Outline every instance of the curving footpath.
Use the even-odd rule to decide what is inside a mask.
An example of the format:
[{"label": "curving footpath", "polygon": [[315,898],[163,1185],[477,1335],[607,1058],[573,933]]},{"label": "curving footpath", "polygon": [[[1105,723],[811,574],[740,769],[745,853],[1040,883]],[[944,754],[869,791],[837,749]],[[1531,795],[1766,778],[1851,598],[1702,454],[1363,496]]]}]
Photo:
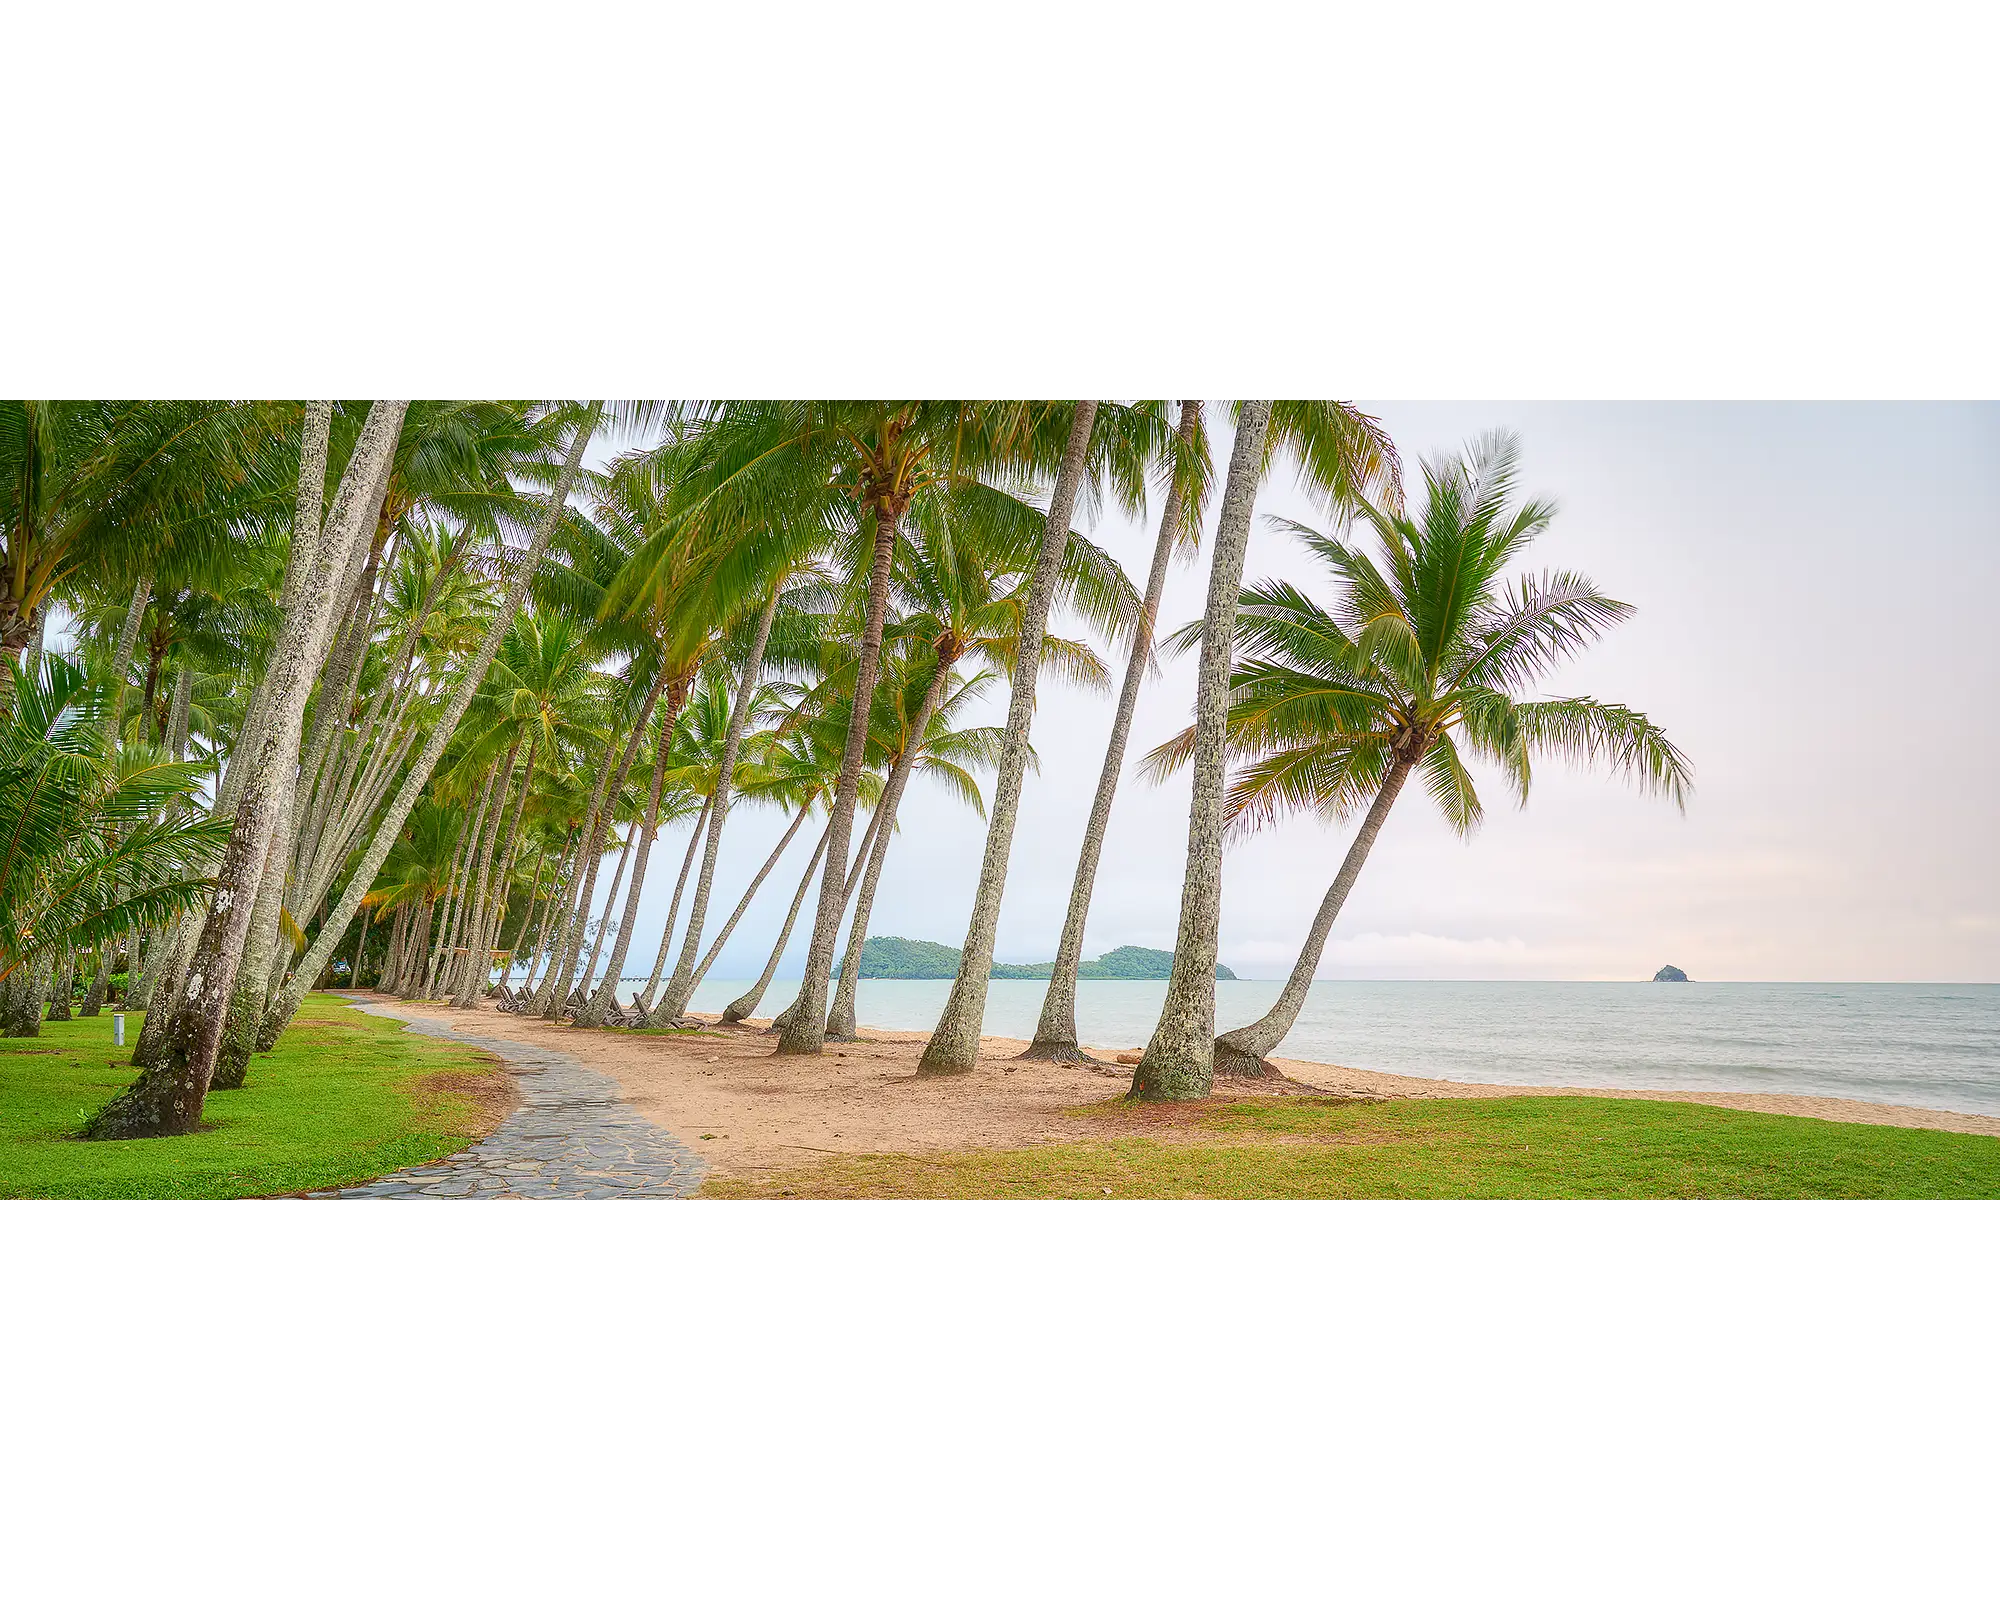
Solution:
[{"label": "curving footpath", "polygon": [[[703,1163],[686,1145],[638,1114],[619,1097],[616,1083],[556,1049],[459,1031],[431,1018],[395,1017],[412,1030],[435,1037],[476,1045],[505,1060],[526,1100],[493,1135],[455,1155],[360,1185],[307,1196],[313,1199],[431,1199],[454,1198],[549,1199],[680,1198],[689,1195],[701,1181]],[[357,1008],[383,1017],[396,1014],[364,1001]]]}]

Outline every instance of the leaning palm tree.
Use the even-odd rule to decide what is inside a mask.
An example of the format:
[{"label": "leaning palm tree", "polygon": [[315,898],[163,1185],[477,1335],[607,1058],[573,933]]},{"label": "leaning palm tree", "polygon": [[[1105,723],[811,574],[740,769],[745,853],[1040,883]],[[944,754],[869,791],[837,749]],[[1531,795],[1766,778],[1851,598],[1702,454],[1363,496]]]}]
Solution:
[{"label": "leaning palm tree", "polygon": [[[1599,764],[1684,807],[1692,776],[1685,755],[1642,713],[1586,696],[1522,700],[1521,693],[1632,612],[1577,573],[1563,571],[1505,581],[1506,570],[1549,524],[1556,508],[1545,499],[1513,503],[1518,447],[1511,434],[1482,436],[1461,458],[1424,464],[1425,506],[1413,516],[1364,500],[1358,514],[1380,536],[1380,561],[1350,542],[1290,524],[1334,580],[1333,604],[1325,607],[1289,584],[1269,580],[1244,590],[1234,632],[1245,659],[1232,678],[1227,740],[1232,754],[1251,759],[1231,787],[1226,816],[1234,827],[1257,827],[1298,809],[1337,821],[1366,810],[1278,1001],[1264,1017],[1215,1041],[1216,1071],[1256,1074],[1297,1020],[1331,929],[1400,793],[1416,775],[1452,829],[1466,835],[1484,812],[1465,757],[1469,754],[1497,764],[1520,803],[1526,802],[1536,756]],[[1153,772],[1172,771],[1193,751],[1192,730],[1149,756]]]},{"label": "leaning palm tree", "polygon": [[995,675],[982,671],[963,678],[947,664],[925,665],[896,662],[877,697],[878,743],[889,774],[871,824],[873,843],[865,852],[843,959],[836,971],[837,982],[827,1024],[827,1038],[845,1043],[856,1038],[858,986],[874,898],[896,830],[899,800],[912,776],[926,776],[941,785],[983,822],[989,818],[974,772],[996,768],[1002,752],[1005,730],[998,727],[961,728],[955,725],[981,697]]},{"label": "leaning palm tree", "polygon": [[[585,406],[553,404],[571,431],[567,448],[524,550],[511,553],[492,615],[471,657],[456,675],[456,685],[433,720],[393,795],[374,823],[373,836],[332,909],[323,917],[316,936],[267,1010],[260,1039],[274,1039],[289,1022],[341,939],[452,737],[544,561],[559,522],[565,520],[569,494],[579,471],[583,454],[599,423],[606,402],[594,401]],[[635,421],[639,415],[628,405],[624,416]]]},{"label": "leaning palm tree", "polygon": [[322,401],[309,406],[302,433],[296,519],[281,608],[283,622],[259,691],[266,705],[231,766],[244,763],[244,778],[236,796],[229,842],[217,872],[217,889],[183,974],[178,1003],[153,1013],[135,1060],[141,1074],[126,1092],[97,1113],[84,1130],[89,1138],[120,1138],[186,1134],[196,1129],[212,1078],[263,875],[272,865],[273,845],[288,814],[308,702],[332,640],[333,598],[372,524],[407,402],[376,401],[322,525],[326,436],[330,407]]},{"label": "leaning palm tree", "polygon": [[[1152,664],[1153,631],[1171,557],[1176,550],[1196,548],[1209,482],[1209,459],[1201,400],[1181,401],[1178,435],[1161,457],[1166,496],[1143,605],[1074,876],[1072,891],[1034,1039],[1023,1057],[1064,1061],[1081,1059],[1075,1016],[1077,983],[1090,904],[1141,685]],[[1344,401],[1275,401],[1264,447],[1266,473],[1279,453],[1292,458],[1301,486],[1311,497],[1339,509],[1354,491],[1377,487],[1400,505],[1400,468],[1393,445],[1376,420]]]},{"label": "leaning palm tree", "polygon": [[[827,813],[828,819],[762,970],[750,988],[724,1008],[722,1020],[733,1024],[750,1016],[759,1005],[790,942],[805,899],[827,853],[832,830],[831,820],[844,764],[844,736],[849,720],[845,703],[813,704],[813,709],[802,714],[760,750],[759,770],[742,774],[746,799],[765,800],[803,815],[816,805]],[[860,803],[880,815],[882,785],[878,772],[864,767],[857,788]],[[844,900],[860,876],[859,858],[842,890]],[[875,823],[872,819],[857,857],[867,853]]]},{"label": "leaning palm tree", "polygon": [[1153,660],[1154,631],[1171,557],[1178,548],[1193,548],[1198,537],[1209,457],[1203,432],[1200,400],[1181,401],[1175,447],[1166,461],[1166,497],[1149,573],[1097,789],[1081,846],[1071,897],[1036,1033],[1024,1057],[1058,1060],[1081,1059],[1075,1023],[1075,994],[1088,910],[1141,684]]}]

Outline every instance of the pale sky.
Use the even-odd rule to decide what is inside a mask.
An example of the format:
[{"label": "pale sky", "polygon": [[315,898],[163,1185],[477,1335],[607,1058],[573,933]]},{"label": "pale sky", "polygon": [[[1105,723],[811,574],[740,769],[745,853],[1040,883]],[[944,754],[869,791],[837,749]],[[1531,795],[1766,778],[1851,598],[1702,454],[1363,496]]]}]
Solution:
[{"label": "pale sky", "polygon": [[[1495,773],[1480,772],[1488,820],[1468,841],[1452,836],[1413,785],[1388,823],[1319,966],[1321,978],[1643,978],[1670,961],[1697,979],[2000,981],[2000,855],[1993,797],[2000,788],[2000,653],[1987,603],[2000,588],[2000,405],[1381,402],[1362,400],[1396,438],[1415,494],[1417,459],[1500,425],[1522,435],[1524,490],[1556,496],[1563,509],[1526,564],[1579,568],[1638,613],[1549,685],[1626,702],[1650,714],[1694,760],[1696,789],[1686,816],[1609,778],[1542,766],[1525,811],[1514,809]],[[998,938],[1002,961],[1052,957],[1112,712],[1112,699],[1054,687],[1042,694],[1033,734],[1041,769],[1029,778]],[[1220,957],[1243,977],[1283,976],[1350,835],[1300,818],[1232,846],[1226,857]],[[1172,946],[1188,813],[1186,779],[1154,788],[1127,766],[1098,881],[1085,955],[1125,943]],[[939,789],[912,785],[870,930],[961,945],[983,844],[984,825]],[[1286,575],[1324,595],[1318,569],[1264,514],[1321,522],[1282,470],[1260,496],[1246,573]],[[813,841],[808,826],[714,969],[722,978],[760,967]],[[1193,660],[1168,665],[1142,692],[1132,745],[1135,757],[1184,726],[1192,714]],[[745,808],[729,819],[713,929],[783,829],[783,818]],[[685,838],[680,829],[656,851],[628,969],[649,969]],[[1091,532],[1142,583],[1154,532],[1108,512]],[[1166,592],[1162,632],[1199,615],[1206,582],[1206,540],[1199,561],[1177,567]],[[797,973],[810,920],[810,901],[781,974]],[[1004,720],[1004,690],[980,721]]]}]

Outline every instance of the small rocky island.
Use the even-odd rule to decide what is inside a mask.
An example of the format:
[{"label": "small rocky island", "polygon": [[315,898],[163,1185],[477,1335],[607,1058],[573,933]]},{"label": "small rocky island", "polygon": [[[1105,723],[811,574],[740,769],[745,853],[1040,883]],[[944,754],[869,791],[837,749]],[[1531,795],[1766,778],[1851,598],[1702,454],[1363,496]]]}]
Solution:
[{"label": "small rocky island", "polygon": [[1683,983],[1692,981],[1684,971],[1676,966],[1670,964],[1662,967],[1654,976],[1653,982],[1672,982]]},{"label": "small rocky island", "polygon": [[[864,941],[859,976],[864,979],[947,979],[957,977],[961,951],[935,942],[879,936]],[[1078,974],[1080,980],[1164,981],[1171,973],[1173,952],[1134,946],[1122,946],[1095,960],[1080,963]],[[995,962],[990,975],[997,979],[1045,979],[1052,974],[1053,963],[1009,964]],[[1217,980],[1234,981],[1235,975],[1225,966],[1217,964]]]}]

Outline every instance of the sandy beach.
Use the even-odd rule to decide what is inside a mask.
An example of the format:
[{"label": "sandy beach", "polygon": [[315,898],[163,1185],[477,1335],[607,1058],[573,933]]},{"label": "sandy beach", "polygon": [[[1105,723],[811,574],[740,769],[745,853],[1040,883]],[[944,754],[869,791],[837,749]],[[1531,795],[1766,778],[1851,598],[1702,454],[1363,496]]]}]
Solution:
[{"label": "sandy beach", "polygon": [[[469,1012],[370,996],[391,1014],[447,1020],[459,1031],[547,1044],[614,1079],[635,1110],[698,1149],[716,1177],[754,1177],[810,1164],[827,1155],[1013,1147],[1123,1135],[1180,1138],[1187,1115],[1175,1106],[1121,1106],[1115,1127],[1063,1114],[1075,1107],[1122,1100],[1132,1072],[1112,1051],[1091,1051],[1088,1063],[1065,1065],[1017,1059],[1026,1042],[996,1035],[982,1038],[979,1070],[962,1078],[926,1079],[915,1073],[925,1034],[864,1029],[855,1044],[830,1044],[823,1057],[777,1057],[763,1021],[687,1034],[639,1034],[616,1028],[588,1030],[500,1012],[487,1004]],[[1664,1100],[1820,1119],[2000,1136],[2000,1117],[1809,1096],[1484,1085],[1397,1075],[1277,1058],[1293,1082],[1217,1079],[1219,1098],[1315,1092],[1390,1100],[1559,1095]]]}]

